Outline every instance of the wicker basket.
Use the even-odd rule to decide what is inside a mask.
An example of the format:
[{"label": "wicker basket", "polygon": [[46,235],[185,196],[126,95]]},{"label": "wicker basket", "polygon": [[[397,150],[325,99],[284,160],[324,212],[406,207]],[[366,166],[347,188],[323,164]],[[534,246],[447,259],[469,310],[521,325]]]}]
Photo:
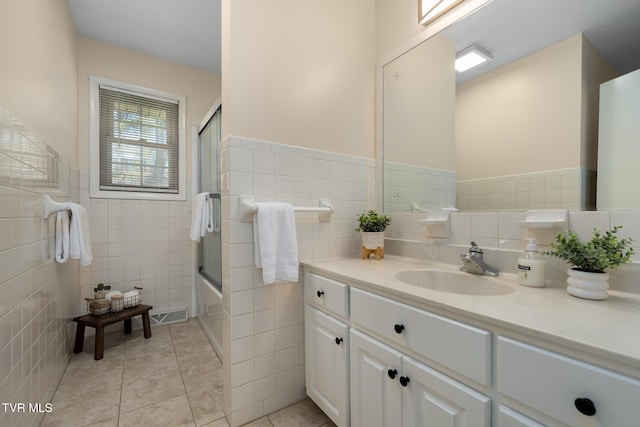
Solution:
[{"label": "wicker basket", "polygon": [[143,288],[139,287],[134,287],[134,289],[129,291],[125,291],[123,294],[123,300],[124,308],[129,308],[138,306],[142,301],[142,292],[141,292]]},{"label": "wicker basket", "polygon": [[101,315],[109,313],[117,313],[122,311],[127,308],[135,307],[141,304],[142,300],[142,287],[134,287],[134,289],[118,294],[111,295],[110,299],[106,298],[102,299],[94,299],[86,298],[87,304],[87,312],[88,312],[94,315]]},{"label": "wicker basket", "polygon": [[98,300],[86,298],[87,304],[87,311],[94,315],[99,315],[106,314],[110,309],[110,301],[106,299],[96,299]]}]

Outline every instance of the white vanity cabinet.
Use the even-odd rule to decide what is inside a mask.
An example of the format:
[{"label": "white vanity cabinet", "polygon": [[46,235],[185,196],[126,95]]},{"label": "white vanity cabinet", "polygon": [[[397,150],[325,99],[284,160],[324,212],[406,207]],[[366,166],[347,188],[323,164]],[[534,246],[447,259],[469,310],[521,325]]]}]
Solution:
[{"label": "white vanity cabinet", "polygon": [[501,427],[545,427],[544,425],[537,422],[532,419],[527,417],[522,414],[517,412],[506,406],[500,405],[498,412],[498,425]]},{"label": "white vanity cabinet", "polygon": [[308,272],[304,274],[305,313],[305,381],[307,394],[329,417],[339,427],[349,426],[349,325],[344,321],[348,313],[348,287],[342,283]]},{"label": "white vanity cabinet", "polygon": [[[497,390],[508,400],[513,400],[556,421],[558,425],[624,427],[640,425],[640,381],[542,348],[507,337],[499,336],[497,342]],[[501,422],[501,426],[518,425]],[[552,423],[545,420],[545,424]]]},{"label": "white vanity cabinet", "polygon": [[[606,347],[593,345],[598,351],[590,351],[589,341],[577,344],[560,335],[523,327],[509,320],[509,311],[503,311],[500,319],[485,314],[482,321],[463,314],[442,315],[430,311],[419,300],[414,304],[410,293],[397,291],[391,285],[386,289],[383,281],[373,282],[371,286],[359,286],[365,281],[355,272],[352,285],[325,277],[313,270],[305,272],[305,361],[307,393],[339,427],[457,426],[462,427],[621,427],[640,426],[640,372],[634,358],[630,363],[606,357]],[[351,277],[350,272],[342,270],[342,277]],[[523,316],[513,316],[521,321]]]},{"label": "white vanity cabinet", "polygon": [[402,387],[399,381],[402,374],[402,353],[352,328],[350,334],[350,379],[351,401],[351,427],[393,427],[400,426],[402,418]]},{"label": "white vanity cabinet", "polygon": [[[359,323],[376,324],[375,319],[382,319],[382,324],[387,324],[389,315],[393,310],[380,305],[398,303],[366,292],[351,288],[352,311],[351,348],[350,352],[351,422],[352,427],[384,426],[388,427],[405,426],[409,427],[431,425],[439,427],[483,427],[490,426],[490,399],[455,380],[404,354],[401,349],[389,346],[356,329]],[[400,324],[412,329],[414,336],[420,335],[429,343],[429,330],[421,330],[421,323],[391,323],[390,329],[399,336],[404,332],[404,328],[392,328],[396,324]],[[403,316],[401,309],[390,316],[411,319],[411,315]],[[373,332],[384,337],[387,328],[381,327],[377,332],[374,326]],[[404,306],[421,314],[431,316],[428,312]]]}]

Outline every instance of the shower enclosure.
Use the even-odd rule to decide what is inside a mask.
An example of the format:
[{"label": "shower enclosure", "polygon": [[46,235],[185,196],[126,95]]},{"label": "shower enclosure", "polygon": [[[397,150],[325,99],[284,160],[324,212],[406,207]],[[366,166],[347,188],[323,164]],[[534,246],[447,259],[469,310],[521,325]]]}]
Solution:
[{"label": "shower enclosure", "polygon": [[221,243],[220,192],[220,167],[221,107],[219,103],[212,108],[210,116],[199,129],[198,146],[198,192],[208,192],[214,217],[214,230],[203,237],[198,245],[198,273],[196,277],[196,292],[197,314],[199,321],[218,356],[222,359],[222,287]]}]

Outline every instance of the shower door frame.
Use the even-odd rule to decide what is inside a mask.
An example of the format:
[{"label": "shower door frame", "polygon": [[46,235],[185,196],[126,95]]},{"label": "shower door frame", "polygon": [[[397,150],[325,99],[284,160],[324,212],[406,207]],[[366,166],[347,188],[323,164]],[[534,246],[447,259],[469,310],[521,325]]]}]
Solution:
[{"label": "shower door frame", "polygon": [[[199,125],[191,125],[192,134],[191,143],[192,141],[191,157],[191,201],[198,194],[200,174],[199,155],[199,137],[200,133],[211,119],[218,109],[221,108],[221,98],[218,98],[214,103],[202,120]],[[192,269],[193,273],[191,282],[192,286],[191,299],[192,299],[191,310],[192,315],[197,314],[197,301],[196,284],[200,262],[199,257],[199,244],[194,242],[192,246]]]}]

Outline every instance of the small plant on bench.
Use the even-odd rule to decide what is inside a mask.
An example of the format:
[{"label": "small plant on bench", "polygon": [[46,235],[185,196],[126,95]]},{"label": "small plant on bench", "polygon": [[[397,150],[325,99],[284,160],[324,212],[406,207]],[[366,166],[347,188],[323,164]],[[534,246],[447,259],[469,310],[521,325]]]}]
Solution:
[{"label": "small plant on bench", "polygon": [[94,299],[104,299],[105,297],[105,291],[110,290],[112,286],[108,285],[104,285],[103,283],[100,283],[93,289],[94,293]]}]

